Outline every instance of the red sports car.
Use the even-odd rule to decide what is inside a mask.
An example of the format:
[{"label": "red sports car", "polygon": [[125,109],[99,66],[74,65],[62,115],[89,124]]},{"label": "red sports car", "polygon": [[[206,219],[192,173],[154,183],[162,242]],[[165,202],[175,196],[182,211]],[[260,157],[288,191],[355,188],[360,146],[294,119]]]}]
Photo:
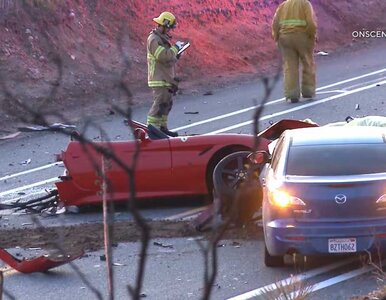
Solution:
[{"label": "red sports car", "polygon": [[[90,144],[72,140],[65,151],[59,155],[59,160],[63,161],[66,169],[65,175],[60,177],[61,181],[56,184],[58,191],[60,202],[66,206],[71,205],[98,204],[102,202],[102,180],[101,173],[103,169],[109,183],[109,188],[106,194],[109,201],[116,201],[127,200],[130,196],[130,177],[126,168],[132,168],[135,161],[135,199],[184,196],[191,195],[206,195],[211,193],[213,188],[212,177],[213,171],[219,161],[231,153],[246,150],[252,150],[254,139],[253,135],[231,134],[197,135],[189,136],[169,137],[155,128],[133,121],[132,124],[136,140],[107,142],[97,142]],[[315,126],[305,122],[293,120],[283,120],[262,131],[259,135],[259,150],[266,150],[269,143],[276,138],[286,129]],[[103,160],[100,150],[110,153],[119,158],[120,163],[111,159]],[[244,165],[239,163],[237,168],[229,171],[229,176],[236,176]],[[134,159],[136,152],[138,157]]]}]

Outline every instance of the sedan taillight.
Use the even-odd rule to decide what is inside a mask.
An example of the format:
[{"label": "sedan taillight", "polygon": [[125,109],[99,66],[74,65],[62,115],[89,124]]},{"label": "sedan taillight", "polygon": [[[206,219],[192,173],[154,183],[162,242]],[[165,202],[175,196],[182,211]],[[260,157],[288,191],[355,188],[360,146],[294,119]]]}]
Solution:
[{"label": "sedan taillight", "polygon": [[284,208],[296,206],[306,206],[306,204],[299,198],[291,195],[284,191],[280,190],[275,190],[270,192],[270,195],[269,200],[271,204],[272,205]]}]

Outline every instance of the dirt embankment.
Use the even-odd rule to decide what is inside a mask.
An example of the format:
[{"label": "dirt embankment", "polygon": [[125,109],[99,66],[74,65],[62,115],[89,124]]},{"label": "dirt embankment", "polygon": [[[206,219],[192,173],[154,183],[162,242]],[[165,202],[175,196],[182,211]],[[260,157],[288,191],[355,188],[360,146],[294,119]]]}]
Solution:
[{"label": "dirt embankment", "polygon": [[[38,247],[47,251],[54,249],[61,249],[66,252],[74,253],[95,251],[104,248],[104,231],[103,224],[85,224],[61,227],[33,228],[22,228],[0,229],[0,246],[5,249],[18,247],[25,248]],[[198,232],[190,222],[182,221],[148,221],[147,223],[150,228],[151,238],[175,238],[201,236],[210,236],[211,232],[203,233]],[[116,222],[114,225],[113,235],[112,239],[114,243],[129,242],[137,242],[141,240],[142,232],[138,226],[133,222]],[[255,239],[262,238],[262,230],[256,224],[252,223],[242,228],[229,228],[223,236],[223,240],[230,239]],[[94,233],[91,236],[90,232]]]},{"label": "dirt embankment", "polygon": [[[1,99],[2,123],[14,119],[12,109],[17,101],[42,110],[79,112],[79,107],[85,106],[89,114],[101,107],[118,103],[128,98],[120,83],[126,84],[134,95],[134,102],[147,101],[139,96],[138,91],[146,91],[146,40],[148,32],[155,26],[151,19],[166,9],[172,12],[178,17],[178,27],[173,34],[174,40],[189,40],[192,46],[180,61],[177,71],[183,80],[181,86],[187,89],[191,86],[229,80],[241,74],[254,74],[268,71],[279,63],[276,47],[271,38],[270,25],[275,9],[282,1],[259,1],[241,0],[237,1],[201,0],[187,2],[178,0],[162,1],[123,0],[109,1],[84,0],[48,1],[26,1],[30,6],[23,6],[20,0],[0,2],[0,37],[2,41],[0,48]],[[334,1],[313,0],[313,4],[318,20],[319,50],[331,51],[343,46],[364,41],[352,37],[352,31],[366,29],[371,30],[384,29],[386,24],[384,17],[386,6],[385,0],[359,1],[344,0]]]}]

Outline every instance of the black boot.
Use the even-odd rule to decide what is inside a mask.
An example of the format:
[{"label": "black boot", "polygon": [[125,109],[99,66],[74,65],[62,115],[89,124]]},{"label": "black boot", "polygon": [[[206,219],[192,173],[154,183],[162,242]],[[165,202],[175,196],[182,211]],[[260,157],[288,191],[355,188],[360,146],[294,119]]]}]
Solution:
[{"label": "black boot", "polygon": [[171,137],[177,137],[178,135],[178,133],[176,132],[171,131],[166,127],[161,127],[160,130],[166,134]]},{"label": "black boot", "polygon": [[286,101],[289,102],[294,103],[298,103],[299,102],[299,98],[286,98]]}]

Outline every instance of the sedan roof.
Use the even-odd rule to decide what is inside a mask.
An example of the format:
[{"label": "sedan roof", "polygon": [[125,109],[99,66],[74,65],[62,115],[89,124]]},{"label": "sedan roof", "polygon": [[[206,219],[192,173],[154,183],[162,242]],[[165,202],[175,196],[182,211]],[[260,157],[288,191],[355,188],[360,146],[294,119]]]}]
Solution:
[{"label": "sedan roof", "polygon": [[379,144],[386,143],[386,128],[359,126],[348,127],[318,127],[295,129],[286,131],[286,135],[291,138],[292,146],[315,145],[347,144]]}]

